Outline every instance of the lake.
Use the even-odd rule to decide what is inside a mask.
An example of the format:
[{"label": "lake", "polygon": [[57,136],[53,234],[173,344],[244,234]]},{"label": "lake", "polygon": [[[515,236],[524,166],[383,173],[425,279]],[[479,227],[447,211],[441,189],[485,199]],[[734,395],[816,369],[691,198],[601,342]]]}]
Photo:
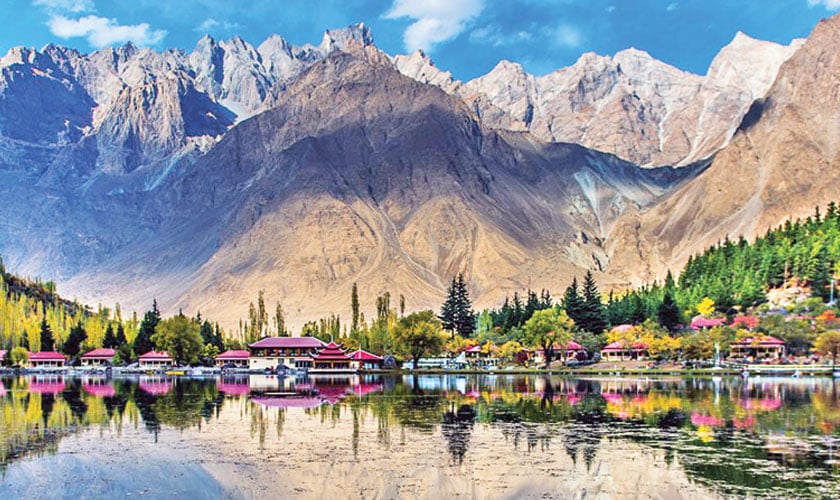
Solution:
[{"label": "lake", "polygon": [[600,378],[582,379],[517,375],[457,376],[376,376],[280,378],[259,375],[195,379],[149,376],[117,379],[36,375],[0,378],[0,465],[3,469],[0,498],[382,498],[618,498],[839,497],[840,401],[837,384],[831,378]]}]

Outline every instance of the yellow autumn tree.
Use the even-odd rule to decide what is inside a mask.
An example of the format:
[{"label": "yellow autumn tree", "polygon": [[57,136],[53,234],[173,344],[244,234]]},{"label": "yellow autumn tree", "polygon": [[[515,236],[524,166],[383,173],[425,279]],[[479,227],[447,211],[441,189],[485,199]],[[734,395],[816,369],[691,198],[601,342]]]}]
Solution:
[{"label": "yellow autumn tree", "polygon": [[703,316],[707,317],[714,313],[715,309],[715,301],[708,297],[704,297],[696,306],[697,313]]}]

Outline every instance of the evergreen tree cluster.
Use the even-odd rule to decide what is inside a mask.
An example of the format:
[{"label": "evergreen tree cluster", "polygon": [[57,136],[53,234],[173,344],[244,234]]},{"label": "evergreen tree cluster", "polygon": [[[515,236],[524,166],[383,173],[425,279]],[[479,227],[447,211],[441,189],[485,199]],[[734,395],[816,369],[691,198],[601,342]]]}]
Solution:
[{"label": "evergreen tree cluster", "polygon": [[443,329],[459,335],[463,337],[471,337],[475,331],[476,314],[473,310],[463,273],[459,273],[452,281],[447,292],[447,297],[443,305],[439,316]]},{"label": "evergreen tree cluster", "polygon": [[504,331],[508,331],[514,328],[519,328],[533,316],[534,312],[546,309],[553,307],[553,300],[548,290],[544,289],[539,294],[529,289],[526,292],[524,301],[518,292],[514,292],[513,297],[506,297],[502,306],[497,310],[490,310],[489,313],[492,320],[493,327],[499,328]]}]

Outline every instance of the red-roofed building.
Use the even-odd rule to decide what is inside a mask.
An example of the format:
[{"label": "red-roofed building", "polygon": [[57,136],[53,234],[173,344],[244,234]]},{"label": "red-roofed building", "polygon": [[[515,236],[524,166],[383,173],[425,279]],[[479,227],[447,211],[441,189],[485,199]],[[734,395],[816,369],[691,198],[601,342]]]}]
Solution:
[{"label": "red-roofed building", "polygon": [[696,318],[691,322],[690,327],[695,330],[698,330],[706,328],[712,328],[725,325],[726,321],[726,318],[708,318],[700,317]]},{"label": "red-roofed building", "polygon": [[[556,344],[553,346],[552,361],[564,359],[578,359],[579,354],[581,353],[585,356],[586,352],[582,345],[571,339],[565,346],[565,353],[560,345]],[[538,349],[533,352],[533,365],[537,366],[541,366],[545,364],[545,353],[544,349]]]},{"label": "red-roofed building", "polygon": [[326,344],[315,337],[267,337],[248,346],[250,351],[249,368],[254,370],[276,369],[280,364],[290,369],[307,369],[312,368],[313,358]]},{"label": "red-roofed building", "polygon": [[249,368],[250,352],[246,350],[229,350],[219,354],[216,358],[216,364],[220,367],[231,364],[237,367],[244,368]]},{"label": "red-roofed building", "polygon": [[6,360],[6,356],[8,352],[7,350],[0,350],[0,363],[1,363]]},{"label": "red-roofed building", "polygon": [[351,359],[341,348],[341,347],[333,342],[331,342],[321,350],[317,354],[313,356],[313,367],[312,371],[351,371]]},{"label": "red-roofed building", "polygon": [[359,349],[348,355],[352,359],[351,367],[357,370],[364,371],[362,370],[381,369],[383,362],[383,358],[374,354],[368,352],[361,349]]},{"label": "red-roofed building", "polygon": [[28,368],[34,369],[57,368],[65,367],[66,356],[60,353],[53,351],[45,351],[39,352],[29,353]]},{"label": "red-roofed building", "polygon": [[785,343],[780,339],[770,336],[756,336],[745,338],[730,345],[730,358],[745,358],[754,360],[769,359],[778,359],[784,357],[785,353]]},{"label": "red-roofed building", "polygon": [[113,363],[113,359],[116,353],[115,349],[105,348],[100,348],[90,351],[82,356],[81,361],[82,366],[89,367],[109,366]]},{"label": "red-roofed building", "polygon": [[638,342],[631,344],[619,340],[606,345],[601,351],[601,359],[607,361],[616,361],[643,360],[648,354],[648,345],[642,342]]},{"label": "red-roofed building", "polygon": [[153,369],[157,369],[169,367],[173,365],[173,361],[170,355],[166,351],[158,352],[153,350],[139,356],[138,360],[140,368]]}]

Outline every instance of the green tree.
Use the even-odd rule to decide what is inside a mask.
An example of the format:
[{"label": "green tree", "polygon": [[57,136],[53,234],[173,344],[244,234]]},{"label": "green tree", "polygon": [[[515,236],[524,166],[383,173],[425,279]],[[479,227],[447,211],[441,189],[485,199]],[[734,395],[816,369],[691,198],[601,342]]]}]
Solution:
[{"label": "green tree", "polygon": [[107,327],[103,341],[103,347],[113,349],[117,347],[118,345],[115,333],[113,327],[113,325],[109,322]]},{"label": "green tree", "polygon": [[475,315],[463,273],[459,273],[452,281],[447,293],[447,297],[441,309],[440,319],[444,329],[450,331],[452,336],[457,334],[463,337],[471,337],[475,331]]},{"label": "green tree", "polygon": [[410,357],[413,361],[413,365],[416,370],[418,361],[421,357],[438,354],[444,348],[444,339],[440,321],[430,309],[424,311],[416,312],[402,318],[398,321],[394,330],[394,337],[395,343],[399,350]]},{"label": "green tree", "polygon": [[357,284],[355,282],[352,284],[351,297],[351,309],[352,313],[351,322],[351,336],[358,336],[360,313],[360,305],[359,301]]},{"label": "green tree", "polygon": [[826,355],[831,355],[832,359],[832,365],[836,365],[837,354],[840,353],[840,331],[832,330],[823,333],[817,337],[815,344],[815,348],[817,351]]},{"label": "green tree", "polygon": [[658,308],[657,315],[660,324],[671,332],[676,331],[682,322],[680,310],[674,296],[676,290],[676,286],[672,275],[669,269],[665,282],[663,299]]},{"label": "green tree", "polygon": [[167,351],[177,364],[190,363],[196,363],[203,348],[199,325],[183,315],[178,315],[162,321],[157,326],[156,332],[152,337],[155,346],[158,351]]},{"label": "green tree", "polygon": [[161,320],[160,312],[159,312],[156,300],[153,300],[153,308],[146,312],[139,328],[138,333],[134,340],[133,349],[137,355],[141,355],[154,349],[154,344],[152,338],[156,332],[157,327]]},{"label": "green tree", "polygon": [[605,330],[607,325],[605,312],[601,297],[591,271],[587,271],[584,278],[583,289],[583,302],[578,314],[578,318],[573,318],[577,327],[581,330],[588,331],[595,334],[601,333]]},{"label": "green tree", "polygon": [[562,347],[568,344],[572,337],[572,331],[574,324],[565,311],[559,311],[553,308],[536,311],[523,327],[526,345],[543,350],[545,357],[545,368],[549,368],[554,352],[555,344]]},{"label": "green tree", "polygon": [[44,317],[41,322],[40,339],[41,351],[54,351],[54,340],[52,331],[48,323]]},{"label": "green tree", "polygon": [[13,366],[20,366],[24,365],[29,360],[29,354],[26,348],[20,347],[16,347],[10,351],[9,355],[9,359]]},{"label": "green tree", "polygon": [[81,344],[87,339],[87,335],[81,323],[77,323],[75,326],[71,327],[70,333],[63,346],[63,352],[67,355],[71,357],[77,356],[81,350]]},{"label": "green tree", "polygon": [[[572,282],[566,289],[561,303],[564,311],[565,311],[569,318],[576,322],[581,319],[584,307],[584,299],[580,295],[576,277],[574,277]],[[597,334],[601,332],[593,332]]]},{"label": "green tree", "polygon": [[278,336],[284,337],[288,337],[290,334],[286,326],[285,314],[281,304],[278,302],[276,305],[275,310],[274,319],[276,331]]}]

